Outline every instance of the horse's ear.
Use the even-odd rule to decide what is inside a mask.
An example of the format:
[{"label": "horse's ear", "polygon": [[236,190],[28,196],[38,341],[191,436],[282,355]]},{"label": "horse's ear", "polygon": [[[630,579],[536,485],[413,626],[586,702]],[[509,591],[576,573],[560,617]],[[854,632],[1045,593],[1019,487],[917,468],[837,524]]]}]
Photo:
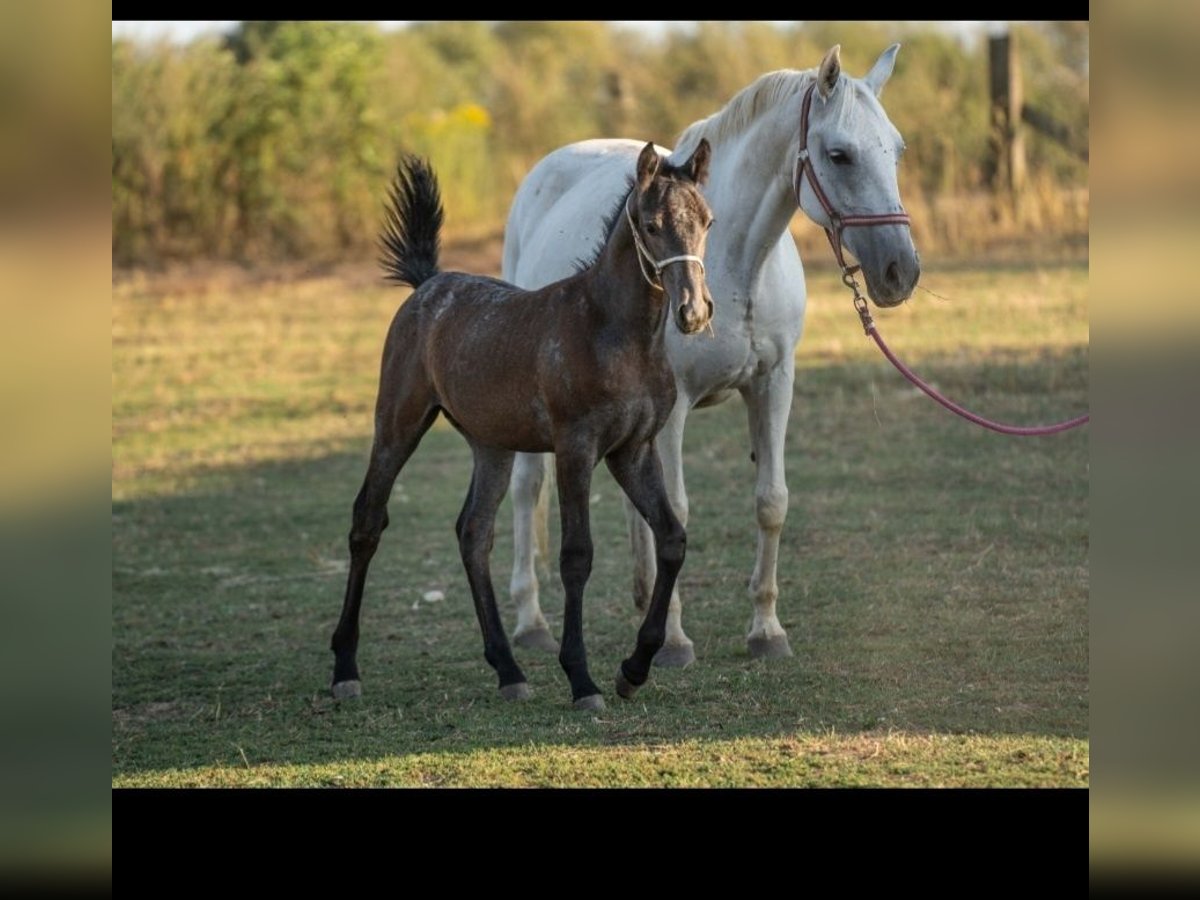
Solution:
[{"label": "horse's ear", "polygon": [[841,73],[840,52],[840,44],[835,44],[826,54],[819,67],[816,82],[822,98],[827,100],[836,86]]},{"label": "horse's ear", "polygon": [[892,74],[896,56],[901,44],[897,43],[892,45],[884,51],[864,78],[864,80],[878,98],[884,85]]},{"label": "horse's ear", "polygon": [[693,181],[698,185],[702,186],[706,183],[711,156],[711,146],[706,138],[702,138],[688,162],[684,164],[684,168],[688,171]]},{"label": "horse's ear", "polygon": [[640,192],[647,190],[660,167],[660,158],[652,142],[648,142],[640,153],[637,162],[637,184]]}]

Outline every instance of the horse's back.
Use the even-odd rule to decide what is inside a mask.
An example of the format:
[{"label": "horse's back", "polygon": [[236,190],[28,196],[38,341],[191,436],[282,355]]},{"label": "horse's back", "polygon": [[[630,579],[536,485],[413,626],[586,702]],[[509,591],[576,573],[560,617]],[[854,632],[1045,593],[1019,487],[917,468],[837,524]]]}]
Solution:
[{"label": "horse's back", "polygon": [[573,274],[579,260],[590,260],[604,239],[604,220],[621,195],[625,193],[643,143],[622,139],[593,139],[564,146],[552,152],[539,161],[519,186],[506,223],[503,262],[503,278],[527,289],[540,287]]}]

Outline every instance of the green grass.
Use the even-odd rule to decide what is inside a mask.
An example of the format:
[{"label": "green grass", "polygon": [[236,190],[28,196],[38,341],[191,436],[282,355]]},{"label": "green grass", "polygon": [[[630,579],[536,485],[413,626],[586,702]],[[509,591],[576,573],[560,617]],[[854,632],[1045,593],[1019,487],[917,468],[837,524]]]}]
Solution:
[{"label": "green grass", "polygon": [[[535,695],[528,704],[503,704],[487,665],[452,530],[469,478],[469,449],[451,429],[435,426],[400,477],[366,592],[359,659],[365,685],[362,701],[340,705],[328,698],[329,642],[344,588],[349,510],[365,467],[381,340],[401,294],[360,276],[290,280],[123,278],[113,284],[113,785],[1088,785],[1088,432],[1025,440],[990,434],[956,419],[908,387],[867,342],[844,293],[827,272],[810,278],[810,308],[788,438],[790,510],[781,548],[779,609],[796,657],[770,663],[747,659],[742,638],[751,613],[745,587],[754,554],[753,481],[743,407],[737,401],[693,414],[684,446],[691,507],[688,558],[681,577],[685,623],[699,658],[687,671],[656,671],[634,702],[621,702],[610,689],[617,664],[632,648],[638,620],[630,600],[631,573],[618,488],[601,466],[592,486],[596,563],[584,606],[592,673],[607,693],[607,711],[577,714],[556,659],[518,650]],[[989,416],[1029,424],[1077,414],[1087,407],[1087,268],[1057,265],[929,271],[923,281],[953,302],[918,295],[907,307],[876,316],[892,347],[950,396]],[[510,628],[511,506],[502,507],[493,568]],[[563,595],[556,577],[543,581],[543,607],[557,630]],[[431,588],[446,592],[439,604],[417,602]]]}]

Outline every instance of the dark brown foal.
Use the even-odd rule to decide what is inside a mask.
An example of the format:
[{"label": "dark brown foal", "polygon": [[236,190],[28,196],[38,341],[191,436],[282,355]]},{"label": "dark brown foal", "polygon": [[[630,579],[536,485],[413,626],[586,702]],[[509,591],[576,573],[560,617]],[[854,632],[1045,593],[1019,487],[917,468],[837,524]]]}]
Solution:
[{"label": "dark brown foal", "polygon": [[705,328],[714,310],[704,282],[703,253],[712,215],[698,188],[706,178],[711,148],[702,140],[692,157],[678,169],[668,164],[649,143],[640,154],[630,191],[612,217],[609,235],[594,262],[576,275],[532,292],[483,276],[439,272],[437,262],[442,211],[436,179],[428,164],[412,157],[403,161],[392,189],[381,260],[391,279],[417,288],[397,312],[386,338],[375,418],[375,436],[366,478],[354,504],[348,583],[341,618],[332,639],[334,697],[347,698],[362,693],[356,661],[359,613],[368,566],[388,521],[386,506],[396,476],[440,411],[465,436],[473,451],[474,472],[456,530],[484,641],[485,659],[498,672],[501,695],[512,700],[529,696],[526,678],[514,659],[499,615],[489,567],[496,512],[508,487],[515,452],[555,452],[562,522],[561,572],[566,596],[560,657],[577,708],[602,709],[604,700],[588,672],[582,629],[582,597],[594,557],[588,519],[591,473],[601,458],[654,532],[658,565],[652,599],[633,654],[623,662],[617,676],[617,692],[628,698],[647,678],[652,658],[664,641],[668,602],[685,553],[685,532],[669,504],[654,440],[676,401],[675,381],[665,355],[664,332],[669,318],[687,335]]}]

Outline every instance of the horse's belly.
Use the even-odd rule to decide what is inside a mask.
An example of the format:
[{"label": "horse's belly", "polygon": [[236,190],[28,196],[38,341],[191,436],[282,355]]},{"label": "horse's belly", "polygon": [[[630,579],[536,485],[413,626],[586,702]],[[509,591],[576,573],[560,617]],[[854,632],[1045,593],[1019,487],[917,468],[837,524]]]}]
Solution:
[{"label": "horse's belly", "polygon": [[549,420],[543,405],[526,397],[506,396],[503,391],[483,391],[469,386],[459,389],[442,385],[439,389],[441,407],[452,424],[473,442],[519,452],[547,452],[553,449]]}]

